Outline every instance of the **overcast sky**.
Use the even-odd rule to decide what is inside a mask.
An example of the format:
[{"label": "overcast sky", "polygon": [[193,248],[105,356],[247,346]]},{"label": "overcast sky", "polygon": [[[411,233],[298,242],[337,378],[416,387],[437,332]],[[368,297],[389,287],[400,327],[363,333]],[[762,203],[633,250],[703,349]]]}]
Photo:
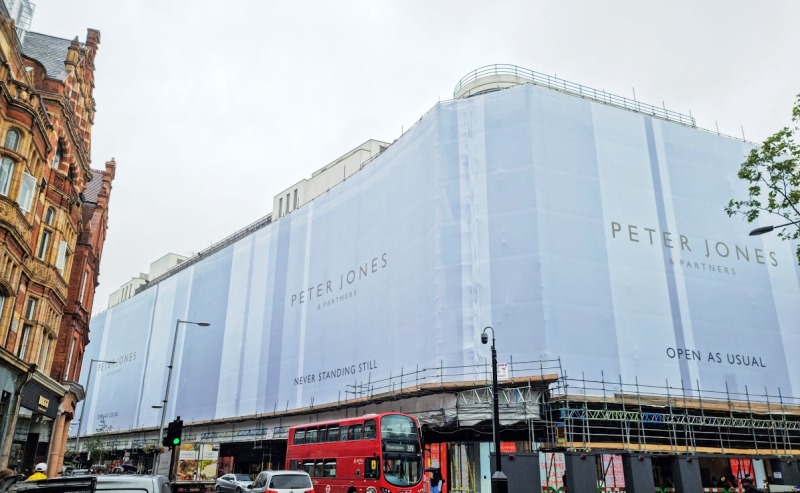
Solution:
[{"label": "overcast sky", "polygon": [[370,138],[393,142],[439,100],[450,99],[456,82],[469,71],[487,64],[510,63],[625,96],[643,101],[695,116],[699,126],[732,135],[758,141],[790,122],[790,108],[800,88],[796,27],[800,14],[800,2],[791,0],[767,2],[737,1],[509,1],[483,2],[412,0],[258,2],[254,0],[36,0],[32,31],[85,41],[87,27],[101,30],[101,42],[96,62],[96,115],[92,145],[92,167],[99,170],[113,156],[118,164],[110,204],[110,222],[93,312],[105,310],[109,294],[167,252],[193,255],[272,211],[272,196]]}]

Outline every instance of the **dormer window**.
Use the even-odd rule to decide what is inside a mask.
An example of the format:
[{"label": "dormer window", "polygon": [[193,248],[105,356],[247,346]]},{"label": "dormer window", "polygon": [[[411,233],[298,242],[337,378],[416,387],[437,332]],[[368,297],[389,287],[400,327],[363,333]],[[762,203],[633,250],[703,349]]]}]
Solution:
[{"label": "dormer window", "polygon": [[5,138],[4,147],[13,151],[17,151],[20,141],[20,133],[14,129],[10,129],[7,133]]},{"label": "dormer window", "polygon": [[53,169],[58,169],[60,163],[63,156],[63,147],[61,142],[59,141],[57,145],[57,148],[53,159],[52,166]]}]

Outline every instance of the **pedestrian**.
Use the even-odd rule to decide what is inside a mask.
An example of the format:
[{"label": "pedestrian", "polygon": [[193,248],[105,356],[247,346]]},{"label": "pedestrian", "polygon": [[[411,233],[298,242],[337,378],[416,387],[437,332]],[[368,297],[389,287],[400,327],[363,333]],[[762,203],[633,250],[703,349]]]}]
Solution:
[{"label": "pedestrian", "polygon": [[34,473],[27,478],[27,481],[34,481],[48,478],[47,474],[46,476],[47,464],[45,463],[37,463],[34,469]]},{"label": "pedestrian", "polygon": [[750,477],[746,477],[741,480],[741,484],[743,487],[743,493],[757,493],[758,491],[754,485],[752,480]]},{"label": "pedestrian", "polygon": [[432,476],[430,482],[430,493],[442,493],[442,488],[444,480],[439,469],[434,469],[432,472]]}]

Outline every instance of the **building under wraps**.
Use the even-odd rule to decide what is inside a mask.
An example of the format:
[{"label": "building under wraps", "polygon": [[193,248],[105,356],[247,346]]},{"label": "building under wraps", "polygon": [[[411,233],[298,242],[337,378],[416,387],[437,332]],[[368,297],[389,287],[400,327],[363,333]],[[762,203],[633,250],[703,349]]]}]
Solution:
[{"label": "building under wraps", "polygon": [[[287,428],[295,424],[389,410],[413,413],[423,423],[427,466],[442,466],[450,491],[489,491],[492,464],[491,349],[480,342],[485,326],[494,328],[498,353],[501,451],[510,486],[539,481],[543,490],[589,491],[597,487],[635,491],[697,490],[746,476],[776,484],[800,484],[800,361],[794,354],[800,343],[800,272],[792,245],[770,235],[748,237],[749,225],[723,212],[729,199],[747,194],[735,172],[754,144],[697,128],[692,117],[512,66],[491,66],[471,72],[458,84],[454,100],[437,103],[417,124],[346,180],[275,221],[262,220],[188,260],[142,292],[94,318],[85,358],[115,362],[97,364],[87,388],[81,445],[92,437],[144,464],[156,440],[170,354],[177,329],[176,356],[166,416],[185,420],[185,442],[220,442],[225,471],[247,472],[282,466]],[[209,322],[207,328],[177,321]]]}]

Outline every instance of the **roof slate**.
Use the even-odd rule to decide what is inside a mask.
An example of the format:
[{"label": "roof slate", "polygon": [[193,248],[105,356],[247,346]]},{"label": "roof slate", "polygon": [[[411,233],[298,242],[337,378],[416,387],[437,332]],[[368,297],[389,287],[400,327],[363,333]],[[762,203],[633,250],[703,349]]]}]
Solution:
[{"label": "roof slate", "polygon": [[64,81],[67,76],[67,72],[65,68],[65,62],[68,50],[71,44],[70,40],[55,37],[38,33],[31,32],[27,32],[24,38],[22,46],[22,51],[25,56],[31,58],[40,62],[44,67],[48,77]]},{"label": "roof slate", "polygon": [[91,220],[97,205],[96,206],[102,188],[104,171],[92,169],[93,177],[91,181],[87,183],[84,192],[84,201],[82,211],[82,216],[84,224],[88,224]]},{"label": "roof slate", "polygon": [[84,201],[96,203],[99,197],[102,187],[105,171],[92,169],[92,180],[87,183],[84,192]]}]

